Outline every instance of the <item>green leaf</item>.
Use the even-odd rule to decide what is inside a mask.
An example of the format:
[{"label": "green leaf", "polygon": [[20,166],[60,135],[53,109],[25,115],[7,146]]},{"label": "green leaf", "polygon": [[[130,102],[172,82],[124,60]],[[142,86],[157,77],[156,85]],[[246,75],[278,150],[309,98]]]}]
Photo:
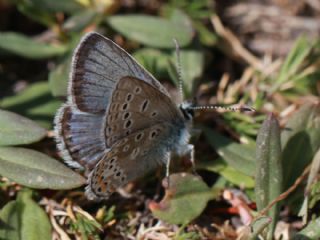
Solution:
[{"label": "green leaf", "polygon": [[61,101],[53,98],[48,85],[48,82],[38,82],[34,84],[31,84],[24,90],[17,95],[12,96],[4,98],[0,100],[0,107],[11,111],[16,112],[31,119],[35,121],[41,125],[49,129],[52,125],[53,119],[57,110],[61,105]]},{"label": "green leaf", "polygon": [[16,33],[12,32],[0,32],[0,50],[2,49],[11,52],[20,56],[32,59],[40,59],[52,57],[61,55],[66,52],[67,48],[62,45],[55,45],[38,42],[32,39],[21,34]]},{"label": "green leaf", "polygon": [[305,37],[300,37],[296,42],[286,59],[281,68],[280,71],[279,75],[275,83],[274,82],[270,91],[272,93],[278,90],[281,86],[283,84],[299,73],[299,70],[302,66],[303,62],[306,58],[310,52],[313,46]]},{"label": "green leaf", "polygon": [[38,239],[49,240],[52,238],[51,233],[51,226],[47,215],[43,209],[36,203],[32,200],[30,192],[25,191],[19,193],[16,201],[12,201],[6,204],[0,213],[0,219],[3,227],[0,228],[0,239],[15,240],[36,240]]},{"label": "green leaf", "polygon": [[20,203],[16,201],[11,201],[5,205],[0,212],[0,219],[1,223],[0,232],[0,239],[15,240],[17,240],[21,239],[20,236],[20,231],[19,231],[21,227],[20,224],[20,216],[23,209],[23,205]]},{"label": "green leaf", "polygon": [[[277,120],[272,113],[267,118],[263,123],[257,137],[256,150],[256,184],[255,188],[257,208],[259,212],[266,207],[273,200],[277,198],[282,192],[282,172],[281,151],[280,132],[280,128]],[[278,203],[268,211],[268,216],[272,218],[272,223],[270,226],[268,233],[268,239],[272,239],[273,234],[277,220],[279,211],[279,205]]]},{"label": "green leaf", "polygon": [[193,30],[190,24],[189,18],[185,15],[183,19],[176,20],[174,21],[146,15],[119,15],[107,18],[108,24],[114,29],[122,34],[128,38],[139,42],[152,47],[169,48],[173,48],[174,46],[173,39],[175,38],[178,42],[180,46],[187,46],[191,42],[193,35]]},{"label": "green leaf", "polygon": [[225,137],[221,135],[209,128],[203,127],[202,126],[203,132],[207,139],[209,144],[216,150],[220,157],[224,159],[231,166],[241,172],[248,176],[253,176],[255,173],[255,157],[254,149],[252,146],[240,144],[236,143]]},{"label": "green leaf", "polygon": [[54,15],[47,12],[43,11],[36,6],[34,4],[32,1],[22,0],[24,1],[17,1],[17,7],[20,12],[25,15],[29,18],[35,21],[45,25],[48,26],[52,26],[55,24],[56,20]]},{"label": "green leaf", "polygon": [[312,46],[305,37],[300,37],[295,43],[295,44],[287,57],[280,70],[279,76],[277,80],[277,81],[281,83],[285,81],[287,77],[292,75],[292,74],[296,73],[299,67],[302,63],[311,50]]},{"label": "green leaf", "polygon": [[206,206],[208,201],[216,197],[218,193],[214,193],[199,177],[186,173],[181,173],[179,174],[174,174],[169,176],[170,180],[170,184],[162,201],[159,203],[154,202],[150,203],[149,207],[154,215],[158,218],[169,223],[174,224],[186,224],[198,216],[199,216]]},{"label": "green leaf", "polygon": [[67,96],[68,81],[71,63],[72,55],[70,54],[64,58],[61,62],[61,63],[56,66],[56,68],[49,73],[49,86],[52,92],[53,96]]},{"label": "green leaf", "polygon": [[198,80],[202,75],[204,68],[204,57],[203,52],[202,52],[198,50],[181,50],[180,53],[181,69],[183,85],[186,92],[187,97],[191,97],[190,96],[193,91],[194,84],[195,80]]},{"label": "green leaf", "polygon": [[304,240],[315,239],[319,239],[320,237],[320,218],[317,218],[317,219],[310,221],[307,226],[298,233],[293,237],[293,240]]},{"label": "green leaf", "polygon": [[69,44],[69,49],[72,50],[72,51],[70,51],[62,57],[59,63],[49,74],[49,86],[53,96],[59,97],[63,96],[67,96],[67,92],[69,76],[71,70],[71,66],[73,54],[73,50],[79,44],[81,36],[80,34],[74,34],[72,39]]},{"label": "green leaf", "polygon": [[195,28],[199,35],[199,38],[202,44],[210,47],[214,46],[217,43],[218,39],[217,35],[215,33],[208,29],[206,27],[203,23],[204,22],[200,21],[198,22],[194,22],[193,24]]},{"label": "green leaf", "polygon": [[153,75],[157,78],[160,79],[158,78],[168,77],[168,62],[171,56],[169,53],[157,49],[151,48],[141,48],[133,53],[133,57],[149,71]]},{"label": "green leaf", "polygon": [[228,165],[221,159],[216,159],[213,161],[209,161],[198,163],[196,165],[197,169],[203,169],[209,171],[215,172],[219,174],[225,178],[227,180],[233,184],[239,186],[239,187],[252,188],[254,187],[255,183],[253,178],[249,176],[244,174],[236,169],[233,168]]},{"label": "green leaf", "polygon": [[284,190],[288,189],[301,174],[306,166],[311,162],[315,154],[320,147],[320,104],[306,104],[299,109],[296,113],[294,113],[287,123],[282,133],[281,138],[281,144],[283,147],[283,168],[286,169],[284,177]]},{"label": "green leaf", "polygon": [[4,110],[0,110],[0,146],[12,145],[27,144],[39,141],[46,136],[46,130],[34,122],[26,118],[14,113]]},{"label": "green leaf", "polygon": [[45,188],[54,189],[69,189],[79,187],[85,183],[85,179],[80,175],[70,169],[58,161],[42,153],[33,150],[15,147],[0,147],[0,174],[20,184],[33,188],[37,188],[41,189]]},{"label": "green leaf", "polygon": [[247,238],[244,239],[256,240],[257,238],[263,231],[272,221],[273,220],[269,217],[266,217],[264,216],[257,219],[248,226],[248,229],[250,229],[250,235],[249,233]]},{"label": "green leaf", "polygon": [[70,13],[72,14],[76,12],[84,9],[84,6],[80,4],[81,2],[82,1],[72,0],[67,0],[69,1],[61,0],[53,0],[55,1],[49,0],[28,0],[29,4],[33,6],[33,7],[42,11],[51,13],[62,12]]},{"label": "green leaf", "polygon": [[303,217],[304,224],[305,223],[306,223],[308,216],[308,211],[309,199],[310,191],[314,185],[317,179],[318,173],[320,169],[320,148],[316,153],[312,161],[312,162],[309,175],[308,178],[307,184],[305,188],[305,196],[304,201],[300,210],[298,216]]},{"label": "green leaf", "polygon": [[64,32],[65,31],[70,32],[74,32],[78,34],[91,24],[95,22],[100,16],[97,11],[95,11],[91,9],[86,9],[86,10],[79,12],[67,19],[63,25]]}]

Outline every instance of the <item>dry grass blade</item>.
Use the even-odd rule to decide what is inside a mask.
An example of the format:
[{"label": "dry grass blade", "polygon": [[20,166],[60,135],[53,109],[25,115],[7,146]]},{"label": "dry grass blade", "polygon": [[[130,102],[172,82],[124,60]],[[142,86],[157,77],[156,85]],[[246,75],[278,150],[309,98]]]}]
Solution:
[{"label": "dry grass blade", "polygon": [[260,71],[263,71],[263,65],[260,60],[247,50],[242,44],[239,40],[230,30],[225,28],[217,15],[215,15],[211,17],[211,23],[213,24],[214,28],[219,35],[226,40],[228,44],[231,48],[233,52],[232,53],[233,55],[237,57],[241,57],[244,61],[248,63]]}]

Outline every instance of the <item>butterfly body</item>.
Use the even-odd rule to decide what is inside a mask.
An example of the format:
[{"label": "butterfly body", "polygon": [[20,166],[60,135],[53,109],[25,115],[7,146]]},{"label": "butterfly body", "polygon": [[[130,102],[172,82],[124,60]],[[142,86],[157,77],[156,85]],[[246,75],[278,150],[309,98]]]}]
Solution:
[{"label": "butterfly body", "polygon": [[76,50],[73,59],[68,92],[68,100],[57,113],[55,121],[56,138],[58,143],[58,147],[62,153],[64,158],[71,166],[84,168],[88,176],[88,185],[85,190],[89,199],[107,199],[111,193],[128,182],[144,175],[162,163],[166,163],[170,157],[170,152],[184,153],[190,137],[190,131],[192,119],[192,112],[186,103],[176,105],[171,99],[166,89],[155,79],[128,54],[112,41],[96,33],[89,33],[83,39]]}]

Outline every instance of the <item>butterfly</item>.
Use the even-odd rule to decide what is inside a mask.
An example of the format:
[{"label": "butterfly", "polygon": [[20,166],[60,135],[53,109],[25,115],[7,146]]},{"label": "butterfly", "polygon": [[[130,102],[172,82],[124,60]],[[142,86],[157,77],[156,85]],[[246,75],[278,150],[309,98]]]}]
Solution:
[{"label": "butterfly", "polygon": [[116,189],[156,168],[160,164],[169,164],[171,153],[182,154],[188,152],[193,152],[193,145],[188,144],[194,111],[190,102],[183,102],[179,104],[174,103],[166,89],[124,50],[111,40],[97,33],[93,32],[85,35],[82,39],[74,52],[68,89],[68,100],[58,111],[55,118],[55,134],[58,148],[66,162],[72,167],[85,169],[88,176],[88,184],[86,188],[87,199],[107,199]]}]

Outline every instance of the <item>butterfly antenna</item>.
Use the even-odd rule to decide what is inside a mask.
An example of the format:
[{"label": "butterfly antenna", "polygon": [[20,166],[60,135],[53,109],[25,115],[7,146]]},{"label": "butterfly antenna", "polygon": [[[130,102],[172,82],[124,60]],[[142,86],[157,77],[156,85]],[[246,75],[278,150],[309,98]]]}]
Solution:
[{"label": "butterfly antenna", "polygon": [[251,107],[245,105],[237,107],[228,107],[217,105],[207,105],[205,106],[193,106],[189,107],[190,109],[197,110],[224,110],[231,111],[236,112],[234,111],[249,112],[255,112],[255,109]]},{"label": "butterfly antenna", "polygon": [[175,44],[176,52],[176,69],[178,76],[178,86],[179,92],[181,99],[182,102],[184,98],[183,89],[182,73],[181,68],[180,51],[180,48],[177,40],[174,38],[173,40]]}]

